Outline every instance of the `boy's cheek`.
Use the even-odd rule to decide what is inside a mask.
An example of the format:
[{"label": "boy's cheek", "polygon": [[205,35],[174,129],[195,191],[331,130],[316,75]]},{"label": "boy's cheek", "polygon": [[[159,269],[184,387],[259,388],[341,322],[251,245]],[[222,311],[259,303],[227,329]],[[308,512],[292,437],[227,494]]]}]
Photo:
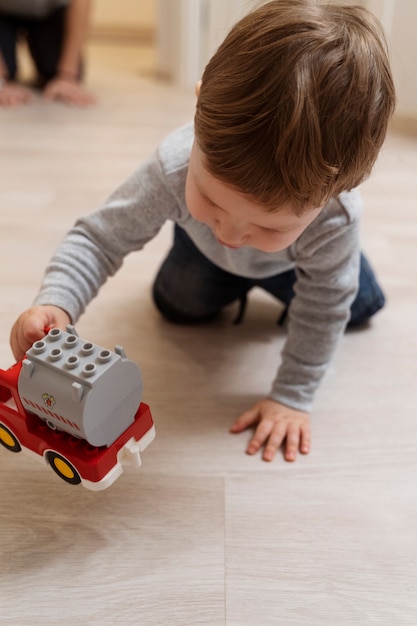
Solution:
[{"label": "boy's cheek", "polygon": [[293,236],[287,237],[280,237],[273,239],[266,237],[261,238],[261,240],[257,242],[259,244],[253,246],[256,247],[260,250],[264,252],[270,253],[279,252],[286,249],[294,243],[299,236],[291,237]]},{"label": "boy's cheek", "polygon": [[192,195],[186,195],[186,202],[188,210],[193,217],[198,220],[200,211],[199,213],[198,207],[193,199]]},{"label": "boy's cheek", "polygon": [[200,222],[210,225],[211,222],[206,210],[197,199],[196,199],[190,194],[188,197],[186,194],[186,201],[187,207],[189,211],[193,218]]},{"label": "boy's cheek", "polygon": [[195,208],[195,203],[193,200],[193,196],[186,188],[185,199],[186,205],[190,213],[194,218],[196,213]]},{"label": "boy's cheek", "polygon": [[190,175],[188,174],[187,176],[185,188],[185,199],[186,205],[190,213],[194,216],[195,211],[196,199],[196,195],[192,184],[190,181]]}]

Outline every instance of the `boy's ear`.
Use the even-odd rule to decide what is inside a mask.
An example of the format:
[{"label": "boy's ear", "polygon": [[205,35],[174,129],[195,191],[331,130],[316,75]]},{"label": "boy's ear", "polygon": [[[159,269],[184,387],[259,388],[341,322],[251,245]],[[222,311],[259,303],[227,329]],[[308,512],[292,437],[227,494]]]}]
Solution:
[{"label": "boy's ear", "polygon": [[195,94],[198,99],[202,82],[201,80],[197,82],[195,86]]}]

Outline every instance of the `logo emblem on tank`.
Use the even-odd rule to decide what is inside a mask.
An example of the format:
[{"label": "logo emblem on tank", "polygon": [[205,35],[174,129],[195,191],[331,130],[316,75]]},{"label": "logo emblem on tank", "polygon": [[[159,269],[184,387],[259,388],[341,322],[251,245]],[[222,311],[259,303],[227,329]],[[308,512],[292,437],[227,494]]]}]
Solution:
[{"label": "logo emblem on tank", "polygon": [[47,393],[43,393],[45,394],[42,394],[42,398],[46,407],[50,409],[52,409],[56,403],[55,398],[51,395]]}]

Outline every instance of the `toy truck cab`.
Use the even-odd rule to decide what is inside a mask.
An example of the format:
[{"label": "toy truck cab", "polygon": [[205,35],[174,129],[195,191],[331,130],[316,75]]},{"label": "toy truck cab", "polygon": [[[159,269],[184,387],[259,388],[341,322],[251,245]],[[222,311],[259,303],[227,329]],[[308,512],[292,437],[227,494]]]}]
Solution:
[{"label": "toy truck cab", "polygon": [[106,488],[122,473],[125,465],[141,466],[140,454],[154,438],[155,430],[149,407],[141,402],[142,382],[139,367],[127,358],[122,348],[116,347],[114,352],[80,339],[72,327],[68,327],[66,332],[54,328],[40,341],[34,344],[24,359],[7,370],[0,370],[0,443],[11,452],[25,451],[45,461],[65,481],[72,484],[82,483],[87,489],[98,490]]}]

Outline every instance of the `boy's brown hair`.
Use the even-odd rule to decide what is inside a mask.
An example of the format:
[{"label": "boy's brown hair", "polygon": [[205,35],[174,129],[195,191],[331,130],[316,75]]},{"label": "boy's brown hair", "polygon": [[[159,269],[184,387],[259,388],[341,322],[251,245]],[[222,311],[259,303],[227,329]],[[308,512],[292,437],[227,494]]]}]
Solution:
[{"label": "boy's brown hair", "polygon": [[195,117],[196,140],[203,153],[207,170],[221,181],[252,197],[273,211],[289,201],[297,211],[320,206],[331,197],[356,186],[369,175],[385,137],[389,120],[395,107],[395,92],[389,64],[386,42],[380,24],[370,12],[359,7],[331,5],[310,0],[273,0],[247,15],[235,25],[208,64],[204,72]]}]

